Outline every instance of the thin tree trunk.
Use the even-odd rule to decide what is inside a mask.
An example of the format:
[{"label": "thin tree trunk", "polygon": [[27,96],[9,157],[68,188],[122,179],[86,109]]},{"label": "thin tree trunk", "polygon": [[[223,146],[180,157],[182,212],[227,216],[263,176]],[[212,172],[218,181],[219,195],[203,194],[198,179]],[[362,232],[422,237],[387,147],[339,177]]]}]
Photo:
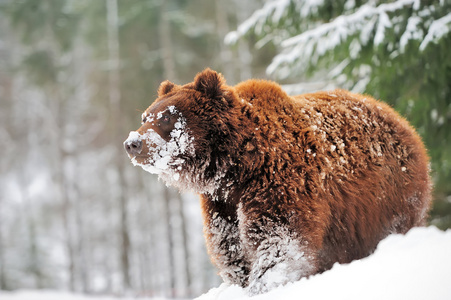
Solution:
[{"label": "thin tree trunk", "polygon": [[7,289],[5,266],[4,251],[3,251],[5,246],[3,240],[3,226],[2,221],[3,209],[2,211],[3,205],[3,198],[1,194],[0,196],[0,290],[4,290]]},{"label": "thin tree trunk", "polygon": [[188,243],[188,229],[186,225],[186,220],[183,200],[181,194],[177,193],[175,198],[178,203],[178,208],[179,208],[178,212],[181,226],[181,232],[182,244],[184,256],[184,273],[186,279],[185,284],[187,292],[185,296],[191,296],[191,288],[192,280],[190,270],[191,269],[190,264],[190,259]]},{"label": "thin tree trunk", "polygon": [[[120,104],[121,99],[120,82],[120,50],[118,26],[118,11],[117,0],[107,0],[107,12],[108,44],[109,62],[110,66],[109,75],[109,97],[111,114],[113,126],[112,141],[114,143],[120,144],[121,138],[121,131],[119,127],[121,123]],[[125,186],[123,167],[123,161],[119,156],[118,150],[114,156],[116,158],[114,162],[118,178],[118,193],[117,197],[119,202],[120,216],[120,238],[121,242],[120,249],[120,261],[123,280],[123,284],[125,291],[131,287],[129,258],[130,248],[130,242],[128,230],[127,213],[127,201],[124,190]]]},{"label": "thin tree trunk", "polygon": [[[65,245],[67,253],[69,266],[69,287],[70,291],[76,291],[77,281],[77,274],[73,232],[71,224],[71,213],[72,209],[71,200],[69,194],[69,185],[67,175],[65,171],[65,163],[67,159],[67,154],[64,150],[66,117],[65,110],[67,103],[61,95],[61,87],[56,84],[51,84],[45,88],[45,93],[48,100],[48,105],[53,123],[54,127],[52,132],[53,136],[51,137],[52,147],[55,151],[53,155],[54,159],[54,178],[57,188],[57,196],[60,200],[62,205],[62,212],[61,214],[65,237]],[[45,28],[46,31],[45,38],[41,43],[46,44],[51,53],[52,57],[62,57],[57,44],[54,38],[52,29],[49,22]]]},{"label": "thin tree trunk", "polygon": [[[0,72],[0,88],[2,91],[3,96],[0,110],[0,125],[3,129],[2,140],[3,145],[11,145],[6,149],[2,149],[2,159],[0,159],[0,173],[5,175],[7,170],[9,170],[11,163],[12,152],[15,148],[11,146],[12,139],[11,141],[10,133],[13,115],[12,96],[13,91],[12,86],[12,78],[9,77]],[[8,289],[7,278],[5,252],[7,244],[6,238],[3,234],[6,225],[3,218],[4,211],[3,210],[6,198],[4,198],[6,189],[4,181],[0,181],[0,208],[0,290]],[[9,45],[8,50],[3,52],[0,58],[0,65],[1,65],[10,67],[8,62],[13,60],[13,54],[16,47],[12,47],[9,42],[10,38],[9,30],[6,30],[7,34],[2,35],[3,42]],[[6,28],[6,24],[3,19],[0,23],[1,28]],[[13,146],[17,142],[12,142]]]},{"label": "thin tree trunk", "polygon": [[225,45],[224,40],[225,35],[230,31],[229,29],[227,7],[226,9],[224,1],[216,1],[216,14],[217,30],[219,38],[220,51],[219,56],[220,56],[223,69],[223,73],[225,77],[229,83],[236,83],[234,73],[233,55],[231,50],[229,46]]},{"label": "thin tree trunk", "polygon": [[[39,248],[37,242],[35,227],[35,222],[31,212],[27,208],[27,216],[28,236],[29,244],[30,266],[29,264],[31,274],[33,274],[35,282],[35,288],[40,289],[44,288],[43,277],[40,267]],[[28,202],[29,198],[30,197],[26,196]]]},{"label": "thin tree trunk", "polygon": [[60,179],[57,179],[57,186],[59,186],[59,194],[62,199],[62,218],[63,226],[65,234],[65,241],[66,249],[68,257],[69,269],[69,291],[75,291],[75,280],[76,276],[75,267],[75,256],[73,246],[73,241],[72,232],[70,224],[70,220],[69,216],[71,207],[69,199],[65,194],[64,187],[65,183],[63,181],[61,172],[56,176]]},{"label": "thin tree trunk", "polygon": [[[82,205],[83,199],[80,195],[79,187],[77,182],[79,178],[73,178],[72,194],[74,199],[73,200],[74,205],[75,220],[77,232],[77,248],[76,246],[77,251],[78,265],[81,286],[81,290],[84,294],[89,292],[89,277],[87,265],[86,260],[86,246],[83,227],[82,212]],[[78,174],[77,169],[78,164],[74,164],[74,170],[73,174]]]},{"label": "thin tree trunk", "polygon": [[[69,155],[73,159],[70,181],[71,194],[70,194],[74,212],[76,234],[75,245],[78,271],[78,275],[80,279],[81,289],[82,293],[89,293],[90,289],[90,274],[88,264],[88,243],[89,239],[85,230],[85,224],[86,214],[83,212],[85,196],[81,186],[82,178],[80,178],[81,170],[80,166],[83,164],[83,159],[80,155],[82,149],[80,137],[83,138],[82,130],[78,125],[70,138],[73,145]],[[72,58],[73,62],[71,63],[72,75],[70,79],[79,84],[75,85],[78,91],[82,91],[87,90],[86,79],[87,65],[85,53],[85,46],[80,37],[76,37],[74,43],[74,47],[72,51]],[[75,124],[83,120],[82,109],[80,104],[83,100],[81,94],[79,93],[73,93],[73,99],[67,102],[65,110],[71,113],[66,113],[66,117],[64,121],[67,124]],[[71,87],[62,86],[65,95],[71,94]]]},{"label": "thin tree trunk", "polygon": [[[252,55],[250,50],[248,41],[241,38],[238,42],[238,54],[240,70],[240,81],[243,81],[252,78],[252,68],[251,70]],[[237,13],[237,19],[239,24],[243,23],[249,16],[251,8],[250,7],[250,3],[246,1],[235,0],[235,5]]]},{"label": "thin tree trunk", "polygon": [[[39,247],[37,240],[35,228],[36,224],[35,217],[33,216],[34,208],[33,202],[31,201],[28,188],[23,189],[23,209],[25,217],[28,239],[28,264],[29,272],[33,275],[35,283],[35,288],[40,289],[44,287],[41,269],[41,260],[39,256]],[[24,117],[24,125],[30,128],[34,128],[34,117],[32,111],[32,107],[27,106]],[[23,165],[22,176],[21,175],[22,182],[21,187],[27,187],[31,181],[30,176],[26,169],[26,165]],[[33,146],[32,133],[27,132],[27,147],[32,148]],[[29,161],[26,157],[24,162]],[[30,156],[29,152],[26,156]]]},{"label": "thin tree trunk", "polygon": [[167,12],[167,6],[166,8],[167,1],[162,1],[161,6],[159,26],[159,30],[160,48],[163,65],[164,74],[165,78],[172,81],[177,82],[177,78],[176,73],[171,37],[171,33],[169,19]]},{"label": "thin tree trunk", "polygon": [[[146,242],[144,250],[145,252],[146,270],[148,275],[146,285],[149,290],[155,290],[159,291],[163,290],[162,285],[159,280],[161,277],[161,271],[159,268],[159,261],[157,253],[158,253],[158,246],[162,244],[155,242],[162,240],[161,236],[162,232],[155,224],[161,220],[156,218],[156,212],[161,210],[161,207],[156,208],[158,206],[154,198],[160,198],[161,195],[160,190],[160,186],[155,182],[144,176],[140,176],[141,189],[145,191],[146,199],[147,200],[146,205],[148,205],[146,211],[149,212],[149,223],[147,223],[148,229],[148,233],[145,238]],[[152,197],[153,192],[159,196]]]},{"label": "thin tree trunk", "polygon": [[[121,227],[121,234],[122,246],[121,259],[123,275],[124,287],[127,289],[131,288],[130,270],[129,259],[130,247],[131,249],[128,230],[127,219],[128,215],[127,214],[127,202],[125,197],[122,192],[120,199],[120,211],[121,217],[120,221]],[[124,180],[121,180],[120,183],[123,188],[124,185]],[[123,176],[120,176],[120,179],[123,179]]]},{"label": "thin tree trunk", "polygon": [[[160,48],[163,65],[164,77],[169,80],[177,82],[174,59],[173,58],[173,48],[171,38],[170,24],[167,12],[167,1],[162,1],[160,9],[159,34],[160,44]],[[163,194],[163,199],[165,207],[167,226],[167,239],[169,251],[169,261],[168,259],[169,267],[169,279],[170,297],[176,297],[175,288],[176,279],[175,268],[174,248],[173,237],[173,227],[171,221],[171,199],[170,190],[166,187],[164,187]]]},{"label": "thin tree trunk", "polygon": [[171,220],[171,198],[170,191],[165,185],[163,195],[163,199],[165,207],[165,217],[167,224],[167,239],[169,251],[168,252],[169,257],[168,261],[169,267],[168,265],[169,275],[169,286],[170,290],[168,295],[173,298],[176,296],[175,284],[176,280],[175,269],[174,248],[173,237],[173,228]]}]

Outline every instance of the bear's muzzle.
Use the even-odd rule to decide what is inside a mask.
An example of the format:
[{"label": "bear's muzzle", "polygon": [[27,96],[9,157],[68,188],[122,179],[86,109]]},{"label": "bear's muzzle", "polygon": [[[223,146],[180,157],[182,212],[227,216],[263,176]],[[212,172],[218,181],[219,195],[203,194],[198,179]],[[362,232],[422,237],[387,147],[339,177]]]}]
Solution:
[{"label": "bear's muzzle", "polygon": [[130,132],[129,137],[124,142],[124,147],[126,151],[130,157],[134,157],[138,155],[142,152],[142,148],[143,144],[141,139],[139,133],[135,131],[131,131],[133,132]]}]

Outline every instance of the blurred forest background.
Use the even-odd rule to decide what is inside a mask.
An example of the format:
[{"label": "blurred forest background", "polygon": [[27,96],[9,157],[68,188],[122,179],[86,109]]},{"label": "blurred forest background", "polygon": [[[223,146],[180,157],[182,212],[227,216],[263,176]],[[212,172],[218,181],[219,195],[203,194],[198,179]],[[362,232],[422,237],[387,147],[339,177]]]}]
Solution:
[{"label": "blurred forest background", "polygon": [[448,0],[426,1],[413,0],[379,1],[338,0],[334,1],[182,0],[0,0],[0,289],[62,289],[85,293],[182,297],[197,295],[220,283],[206,253],[202,233],[202,221],[196,195],[182,194],[167,188],[153,176],[131,165],[122,147],[129,131],[139,128],[141,114],[155,98],[158,85],[166,78],[180,85],[192,81],[196,73],[208,66],[222,73],[231,85],[250,78],[268,78],[283,83],[286,90],[292,94],[338,87],[371,94],[391,104],[416,127],[428,146],[435,189],[435,200],[430,223],[443,229],[451,227],[451,4]]}]

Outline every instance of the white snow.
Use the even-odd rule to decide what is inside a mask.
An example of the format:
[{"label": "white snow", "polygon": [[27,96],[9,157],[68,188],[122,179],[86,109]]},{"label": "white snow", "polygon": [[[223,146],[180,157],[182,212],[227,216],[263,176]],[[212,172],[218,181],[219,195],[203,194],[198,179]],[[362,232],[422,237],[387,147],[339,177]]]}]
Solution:
[{"label": "white snow", "polygon": [[[318,8],[324,5],[324,0],[307,0],[299,1],[277,0],[273,0],[271,1],[266,1],[263,7],[257,10],[247,19],[243,23],[239,25],[236,31],[229,32],[224,39],[225,44],[234,44],[243,36],[253,28],[258,35],[263,33],[265,29],[267,20],[276,23],[283,19],[291,4],[296,5],[296,10],[300,12],[301,17],[306,17],[310,14],[315,14],[318,12]],[[263,37],[261,41],[258,43],[260,48],[264,43],[265,37]],[[281,32],[279,34],[273,35],[270,38],[278,39]]]},{"label": "white snow", "polygon": [[401,37],[400,40],[400,51],[404,51],[407,44],[408,44],[409,40],[419,40],[423,37],[423,33],[420,27],[421,23],[421,18],[417,16],[413,16],[408,19],[408,21],[407,26],[405,31]]},{"label": "white snow", "polygon": [[144,124],[144,122],[153,122],[154,120],[154,115],[152,114],[146,115],[146,112],[144,112],[141,117],[143,121],[142,122],[141,124]]},{"label": "white snow", "polygon": [[379,15],[379,20],[374,39],[374,44],[377,46],[382,43],[385,37],[385,28],[389,28],[393,26],[392,25],[388,16],[383,10]]},{"label": "white snow", "polygon": [[[438,300],[451,299],[451,290],[450,286],[451,274],[451,230],[441,231],[434,227],[415,228],[405,235],[392,235],[381,242],[373,255],[346,265],[335,264],[332,269],[321,274],[276,288],[265,294],[249,297],[244,289],[237,286],[222,285],[195,299],[197,300],[278,300],[302,299],[369,300],[375,299],[394,300],[404,299],[415,300]],[[5,300],[107,300],[120,299],[124,300],[139,299],[163,300],[165,298],[144,298],[108,296],[89,296],[60,291],[42,290],[23,290],[12,292],[0,291],[0,299]]]},{"label": "white snow", "polygon": [[[267,32],[256,45],[266,44],[271,39],[276,45],[281,45],[282,51],[274,57],[267,69],[268,75],[276,75],[282,79],[291,76],[294,70],[301,72],[304,67],[316,63],[323,56],[351,37],[350,57],[354,59],[359,56],[362,48],[370,43],[375,47],[385,42],[387,34],[400,35],[399,41],[387,44],[392,57],[403,54],[410,40],[416,40],[421,42],[419,50],[423,51],[427,46],[443,37],[451,31],[451,12],[439,19],[430,21],[433,17],[431,13],[435,5],[420,5],[420,0],[399,0],[386,3],[371,1],[357,7],[355,5],[355,1],[351,0],[345,4],[346,12],[327,23],[313,25],[309,29],[296,36],[290,36],[291,32],[281,29],[276,29],[272,32]],[[238,27],[237,31],[231,32],[225,38],[226,43],[232,44],[250,31],[261,34],[268,28],[266,24],[277,24],[288,10],[287,1],[272,0],[266,2],[262,9],[258,10]],[[316,13],[318,8],[323,4],[323,0],[311,0],[307,1],[294,1],[295,10],[305,17]],[[408,8],[413,9],[410,16],[404,17],[400,11]],[[368,82],[360,81],[357,91],[364,89]],[[407,18],[407,27],[404,24]],[[357,32],[358,36],[354,36]]]},{"label": "white snow", "polygon": [[[402,22],[400,18],[390,20],[389,15],[407,6],[418,7],[418,0],[399,0],[392,3],[387,3],[376,6],[376,2],[370,2],[361,6],[354,12],[350,14],[340,16],[328,23],[322,24],[295,36],[282,41],[281,45],[284,50],[273,58],[272,62],[267,69],[267,74],[277,74],[281,79],[291,74],[292,69],[308,65],[311,62],[315,62],[327,52],[335,48],[348,38],[357,32],[361,32],[359,40],[355,40],[354,44],[365,45],[369,42],[370,33],[374,30],[375,34],[373,42],[376,47],[384,41],[386,28],[390,28],[396,26],[392,22]],[[430,33],[431,38],[438,38],[447,33],[449,28],[442,25],[447,25],[450,21],[445,17],[433,23],[438,26],[431,26]],[[411,38],[417,38],[421,36],[416,32],[412,32],[416,24],[411,23],[405,36],[401,42],[404,44]],[[352,49],[352,57],[358,57],[361,47],[354,47]],[[440,24],[443,28],[439,30]],[[258,22],[253,21],[254,24]]]},{"label": "white snow", "polygon": [[422,51],[426,48],[428,44],[439,39],[446,34],[451,31],[451,13],[450,13],[445,16],[437,20],[436,20],[430,25],[429,30],[426,36],[420,45],[420,50]]},{"label": "white snow", "polygon": [[62,291],[46,290],[21,290],[12,292],[0,291],[0,299],[3,300],[119,300],[117,299],[126,300],[138,299],[159,300],[164,300],[164,298],[137,298],[133,297],[121,298],[114,296],[94,296],[78,294],[71,293]]},{"label": "white snow", "polygon": [[450,286],[451,274],[451,229],[445,232],[433,227],[413,229],[405,235],[391,235],[381,242],[374,254],[366,258],[344,265],[335,264],[332,269],[321,274],[279,287],[265,294],[249,297],[245,289],[235,286],[222,285],[197,298],[197,300],[239,300],[310,299],[332,299],[337,300],[370,299],[379,299],[390,300],[407,299],[411,300],[420,299],[436,300],[451,299],[451,290]]},{"label": "white snow", "polygon": [[[174,125],[174,129],[170,133],[171,140],[165,141],[157,132],[152,129],[148,129],[146,133],[140,134],[134,131],[130,132],[129,136],[124,143],[130,143],[137,140],[145,141],[149,149],[149,158],[145,163],[141,163],[136,160],[136,158],[132,158],[132,163],[136,166],[140,166],[145,170],[151,173],[160,175],[165,173],[166,178],[170,178],[174,181],[178,181],[180,179],[180,175],[174,166],[180,166],[185,161],[176,157],[182,154],[194,154],[194,149],[192,145],[193,141],[193,137],[190,136],[186,127],[186,121],[182,114],[178,112],[175,106],[170,106],[165,110],[157,113],[156,120],[161,119],[165,111],[169,111],[173,115],[179,114],[177,121]],[[153,113],[146,117],[146,122],[153,122],[154,118]]]},{"label": "white snow", "polygon": [[264,23],[262,20],[268,18],[272,15],[272,21],[277,22],[281,19],[286,9],[290,5],[290,1],[286,0],[278,0],[276,1],[272,1],[266,2],[262,9],[257,10],[256,12],[239,26],[237,30],[232,32],[228,33],[224,39],[226,44],[232,44],[236,43],[239,38],[244,35],[254,26],[257,33],[261,33]]},{"label": "white snow", "polygon": [[126,142],[128,141],[130,142],[139,140],[140,136],[138,132],[134,131],[131,131],[129,134],[128,138],[127,138]]}]

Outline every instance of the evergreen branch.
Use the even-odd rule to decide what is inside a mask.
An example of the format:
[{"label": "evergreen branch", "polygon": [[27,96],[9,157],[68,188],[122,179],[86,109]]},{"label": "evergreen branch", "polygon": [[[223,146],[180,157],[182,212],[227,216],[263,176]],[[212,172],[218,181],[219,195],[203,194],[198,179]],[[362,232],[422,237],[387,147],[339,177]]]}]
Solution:
[{"label": "evergreen branch", "polygon": [[451,31],[451,13],[448,13],[448,14],[441,18],[436,20],[430,25],[429,30],[427,34],[422,42],[419,47],[420,51],[424,51],[424,50],[428,45],[430,43],[439,39]]}]

